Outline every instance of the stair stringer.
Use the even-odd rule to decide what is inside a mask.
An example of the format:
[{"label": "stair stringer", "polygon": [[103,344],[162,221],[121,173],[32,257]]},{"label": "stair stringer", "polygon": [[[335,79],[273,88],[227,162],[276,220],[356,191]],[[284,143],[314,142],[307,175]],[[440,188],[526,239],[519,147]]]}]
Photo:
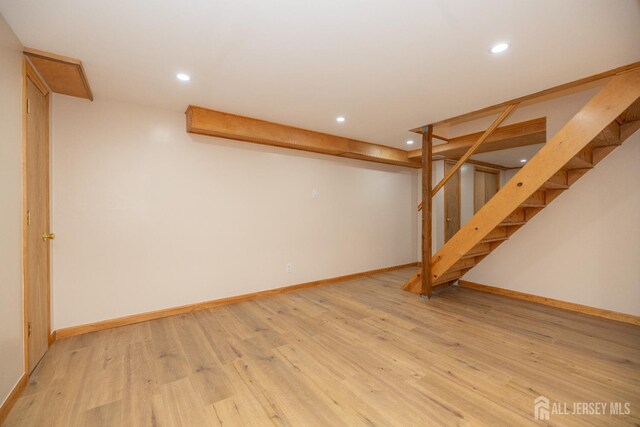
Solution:
[{"label": "stair stringer", "polygon": [[613,77],[545,146],[485,205],[433,256],[431,263],[432,282],[435,282],[468,252],[540,188],[548,180],[559,171],[575,156],[582,150],[602,131],[640,97],[640,68]]}]

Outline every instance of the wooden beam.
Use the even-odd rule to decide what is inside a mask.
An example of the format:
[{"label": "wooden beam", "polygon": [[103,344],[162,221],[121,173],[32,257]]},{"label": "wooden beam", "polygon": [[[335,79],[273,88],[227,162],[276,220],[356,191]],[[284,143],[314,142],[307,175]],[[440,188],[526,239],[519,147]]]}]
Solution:
[{"label": "wooden beam", "polygon": [[433,134],[435,135],[432,135],[432,139],[437,139],[447,142],[449,142],[450,139],[442,136],[437,135]]},{"label": "wooden beam", "polygon": [[417,150],[412,150],[408,152],[408,157],[411,159],[422,161],[422,149],[415,149]]},{"label": "wooden beam", "polygon": [[407,151],[395,148],[298,128],[266,121],[212,110],[195,106],[189,106],[186,112],[186,124],[187,132],[192,133],[267,145],[281,147],[364,160],[373,162],[420,168],[420,163],[409,159]]},{"label": "wooden beam", "polygon": [[[495,169],[500,170],[508,170],[509,168],[505,166],[497,164],[469,159],[465,162],[467,163],[483,167]],[[456,160],[458,159],[453,159]]]},{"label": "wooden beam", "polygon": [[504,185],[502,189],[483,206],[432,258],[432,280],[436,280],[447,273],[450,268],[501,223],[509,215],[522,205],[573,158],[577,155],[640,96],[640,69],[631,72],[619,74],[610,80],[560,131]]},{"label": "wooden beam", "polygon": [[93,100],[93,95],[85,72],[81,61],[76,59],[63,56],[30,48],[24,48],[23,53],[42,77],[48,86],[53,92],[86,99]]},{"label": "wooden beam", "polygon": [[[607,79],[620,74],[640,68],[640,61],[629,64],[580,79],[526,95],[506,101],[487,107],[432,123],[435,126],[458,124],[494,114],[509,105],[516,104],[527,105],[565,95],[592,87],[601,84],[603,80]],[[424,126],[412,129],[412,132],[421,133]]]},{"label": "wooden beam", "polygon": [[[476,153],[490,152],[519,147],[544,143],[546,142],[546,117],[543,117],[535,119],[498,127],[477,150]],[[450,140],[446,143],[433,146],[433,155],[450,159],[458,159],[482,136],[483,132],[479,132],[448,139]],[[421,149],[409,151],[409,159],[415,159],[421,158]]]},{"label": "wooden beam", "polygon": [[443,187],[450,178],[454,175],[470,156],[474,154],[477,149],[493,132],[510,114],[515,108],[517,104],[514,104],[507,107],[485,132],[480,137],[467,151],[457,162],[454,166],[437,185],[433,188],[432,195],[435,195],[439,189]]},{"label": "wooden beam", "polygon": [[422,141],[423,154],[422,161],[424,166],[422,169],[422,198],[425,208],[422,212],[422,265],[423,273],[421,276],[421,295],[427,295],[430,299],[432,295],[431,276],[432,240],[432,164],[431,160],[432,154],[433,126],[429,125],[426,133],[423,134]]},{"label": "wooden beam", "polygon": [[402,289],[419,294],[422,292],[422,283],[421,279],[422,269],[421,264],[420,267],[410,278],[403,286]]}]

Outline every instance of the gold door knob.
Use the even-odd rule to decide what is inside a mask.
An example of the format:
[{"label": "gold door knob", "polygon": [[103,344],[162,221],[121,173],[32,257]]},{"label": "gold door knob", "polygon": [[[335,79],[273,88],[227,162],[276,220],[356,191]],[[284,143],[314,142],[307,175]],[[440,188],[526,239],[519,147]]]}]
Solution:
[{"label": "gold door knob", "polygon": [[53,233],[43,233],[42,238],[43,241],[50,240],[56,239],[55,238],[55,234]]}]

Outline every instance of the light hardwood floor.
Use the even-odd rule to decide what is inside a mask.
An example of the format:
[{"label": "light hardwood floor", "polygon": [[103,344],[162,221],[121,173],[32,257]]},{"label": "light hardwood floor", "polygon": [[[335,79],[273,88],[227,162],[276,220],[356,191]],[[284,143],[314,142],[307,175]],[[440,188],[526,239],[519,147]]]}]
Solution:
[{"label": "light hardwood floor", "polygon": [[75,425],[80,426],[215,426],[290,425],[294,426],[421,425],[534,425],[533,400],[542,394],[554,402],[594,402],[629,402],[632,408],[629,416],[587,416],[551,415],[548,425],[634,425],[640,422],[640,327],[615,322],[457,287],[442,291],[429,301],[399,289],[416,269],[412,268],[245,302],[60,340],[47,353],[5,422],[7,426]]}]

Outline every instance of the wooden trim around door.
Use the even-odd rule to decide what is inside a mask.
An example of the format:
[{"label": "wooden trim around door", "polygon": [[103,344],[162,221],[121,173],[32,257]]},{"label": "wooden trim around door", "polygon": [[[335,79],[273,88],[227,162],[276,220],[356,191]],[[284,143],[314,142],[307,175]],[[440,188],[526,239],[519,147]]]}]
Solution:
[{"label": "wooden trim around door", "polygon": [[640,325],[640,317],[634,315],[603,309],[592,307],[570,302],[563,301],[541,296],[480,284],[464,280],[459,280],[459,286],[487,293],[513,298],[550,306],[566,310],[577,312],[584,314],[636,325]]},{"label": "wooden trim around door", "polygon": [[[27,79],[31,80],[45,97],[46,107],[47,127],[45,132],[48,143],[50,143],[49,127],[50,107],[50,91],[37,72],[26,58],[23,58],[22,104],[22,193],[23,197],[22,222],[22,250],[23,272],[23,336],[25,381],[28,381],[29,375],[28,318],[28,293],[27,238],[27,213],[28,209],[27,188],[27,85]],[[50,299],[51,293],[49,288],[47,304],[49,308],[49,312],[47,318],[47,333],[51,338],[51,303]],[[47,203],[50,207],[50,189],[47,193]],[[50,158],[49,150],[47,150],[48,162]],[[47,222],[49,227],[50,214]],[[49,346],[53,341],[49,339]],[[47,259],[47,263],[50,263],[50,259]]]},{"label": "wooden trim around door", "polygon": [[420,266],[419,261],[410,263],[378,269],[320,280],[298,284],[267,290],[246,294],[164,309],[95,322],[83,325],[74,326],[57,330],[54,332],[55,340],[73,336],[142,322],[201,310],[244,301],[267,296],[281,294],[301,289],[351,280],[375,274],[387,272],[407,268]]},{"label": "wooden trim around door", "polygon": [[478,166],[474,166],[475,168],[475,170],[477,170],[481,172],[488,173],[499,174],[500,171],[498,170],[492,169],[485,167]]},{"label": "wooden trim around door", "polygon": [[[446,190],[445,188],[447,184],[445,184],[442,189],[443,193],[443,208],[444,212],[443,221],[443,235],[444,241],[446,244],[447,216],[447,210],[448,206],[447,199],[445,192]],[[462,222],[461,199],[462,201],[461,185],[462,175],[460,169],[455,173],[459,174],[458,179],[458,215],[461,228],[463,226]],[[451,165],[455,165],[456,161],[448,159],[443,159],[443,170],[445,176],[447,174],[446,169],[447,164]]]}]

